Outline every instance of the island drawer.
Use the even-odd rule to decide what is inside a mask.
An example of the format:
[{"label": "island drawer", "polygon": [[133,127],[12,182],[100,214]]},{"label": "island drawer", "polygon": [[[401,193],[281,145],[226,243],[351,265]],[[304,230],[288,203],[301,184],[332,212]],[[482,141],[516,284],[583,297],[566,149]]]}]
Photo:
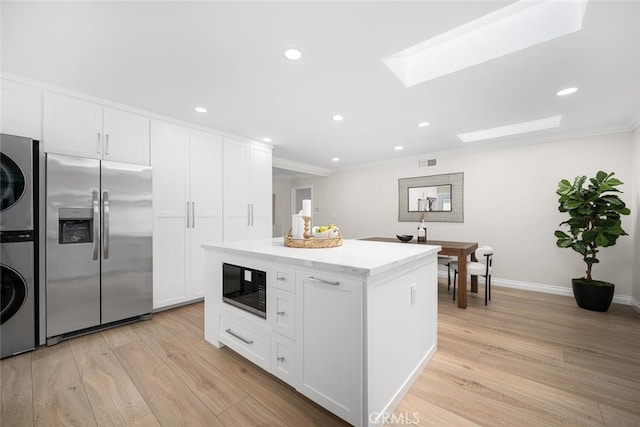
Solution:
[{"label": "island drawer", "polygon": [[276,288],[295,293],[295,270],[284,268],[277,266],[274,270],[274,274],[273,287]]},{"label": "island drawer", "polygon": [[268,308],[269,312],[268,319],[272,327],[272,330],[292,339],[296,339],[296,300],[295,295],[296,294],[275,288],[270,291]]},{"label": "island drawer", "polygon": [[296,367],[295,362],[295,356],[296,350],[295,345],[295,341],[281,335],[277,333],[273,333],[271,339],[272,350],[271,351],[271,373],[285,382],[294,387],[297,387],[297,383],[295,379],[295,371]]},{"label": "island drawer", "polygon": [[269,354],[270,350],[270,329],[263,324],[240,318],[231,318],[220,314],[220,318],[219,341],[226,345],[235,351],[264,369],[269,370],[270,364]]}]

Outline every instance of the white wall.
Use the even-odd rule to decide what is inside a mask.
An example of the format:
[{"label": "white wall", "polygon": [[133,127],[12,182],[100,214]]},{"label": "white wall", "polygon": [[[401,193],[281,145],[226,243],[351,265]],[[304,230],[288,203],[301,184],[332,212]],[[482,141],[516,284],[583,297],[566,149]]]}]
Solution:
[{"label": "white wall", "polygon": [[633,245],[632,258],[633,262],[632,281],[632,303],[636,310],[640,312],[640,263],[636,261],[640,260],[640,126],[637,126],[632,135],[632,158],[633,182],[633,189],[630,197],[633,200],[628,202],[632,211],[632,216],[635,212],[634,220],[633,235]]},{"label": "white wall", "polygon": [[[571,180],[578,175],[592,176],[599,170],[612,171],[625,183],[623,201],[631,202],[633,184],[631,162],[631,133],[619,133],[440,158],[436,168],[417,168],[416,162],[342,172],[323,178],[319,177],[297,180],[291,185],[313,184],[314,191],[314,224],[337,223],[346,238],[373,236],[393,236],[397,234],[415,234],[417,223],[398,222],[398,178],[464,172],[464,223],[427,223],[428,239],[472,241],[493,246],[495,250],[495,281],[518,286],[552,286],[548,291],[564,293],[570,286],[570,278],[584,276],[585,266],[578,254],[569,249],[556,248],[554,232],[565,218],[557,209],[556,185],[563,177]],[[594,267],[594,278],[616,283],[616,301],[628,302],[631,294],[633,238],[622,237],[615,247],[603,249],[600,255],[601,263]],[[633,222],[637,217],[634,210],[633,217],[624,217],[623,226],[630,234]]]}]

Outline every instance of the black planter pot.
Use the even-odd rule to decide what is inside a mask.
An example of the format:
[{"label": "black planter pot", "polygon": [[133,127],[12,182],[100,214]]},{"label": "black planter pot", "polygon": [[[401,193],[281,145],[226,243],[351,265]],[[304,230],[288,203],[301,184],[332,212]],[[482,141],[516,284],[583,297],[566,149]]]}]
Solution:
[{"label": "black planter pot", "polygon": [[585,278],[578,278],[576,279],[572,279],[573,294],[578,306],[584,309],[595,311],[606,312],[609,308],[613,298],[615,289],[615,285],[607,282],[597,281],[588,282]]}]

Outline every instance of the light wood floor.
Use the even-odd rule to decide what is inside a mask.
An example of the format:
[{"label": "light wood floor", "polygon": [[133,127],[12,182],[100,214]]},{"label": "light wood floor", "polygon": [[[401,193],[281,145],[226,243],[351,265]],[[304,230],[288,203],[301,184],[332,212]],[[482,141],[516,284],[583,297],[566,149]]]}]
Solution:
[{"label": "light wood floor", "polygon": [[[441,426],[490,425],[521,426],[593,425],[640,426],[640,315],[627,306],[613,305],[608,313],[594,313],[577,308],[572,298],[494,287],[493,300],[486,309],[481,295],[469,294],[469,309],[459,311],[441,281],[439,308],[439,350],[389,420],[391,425],[415,424]],[[202,426],[335,426],[343,423],[281,382],[227,349],[217,349],[203,341],[203,303],[156,314],[153,319],[82,337],[1,361],[1,426],[71,426],[112,425],[169,426],[187,425]]]}]

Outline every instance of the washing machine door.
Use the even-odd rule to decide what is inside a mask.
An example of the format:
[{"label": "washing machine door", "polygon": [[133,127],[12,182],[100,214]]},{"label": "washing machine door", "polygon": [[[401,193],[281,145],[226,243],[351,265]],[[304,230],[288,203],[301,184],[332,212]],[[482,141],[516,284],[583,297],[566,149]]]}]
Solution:
[{"label": "washing machine door", "polygon": [[1,292],[0,301],[1,310],[0,313],[0,325],[10,320],[20,309],[25,303],[27,296],[27,285],[26,281],[18,272],[7,266],[1,264],[0,269]]},{"label": "washing machine door", "polygon": [[0,231],[29,230],[33,229],[33,202],[32,198],[33,176],[33,160],[32,155],[34,142],[30,139],[1,134],[0,151]]}]

